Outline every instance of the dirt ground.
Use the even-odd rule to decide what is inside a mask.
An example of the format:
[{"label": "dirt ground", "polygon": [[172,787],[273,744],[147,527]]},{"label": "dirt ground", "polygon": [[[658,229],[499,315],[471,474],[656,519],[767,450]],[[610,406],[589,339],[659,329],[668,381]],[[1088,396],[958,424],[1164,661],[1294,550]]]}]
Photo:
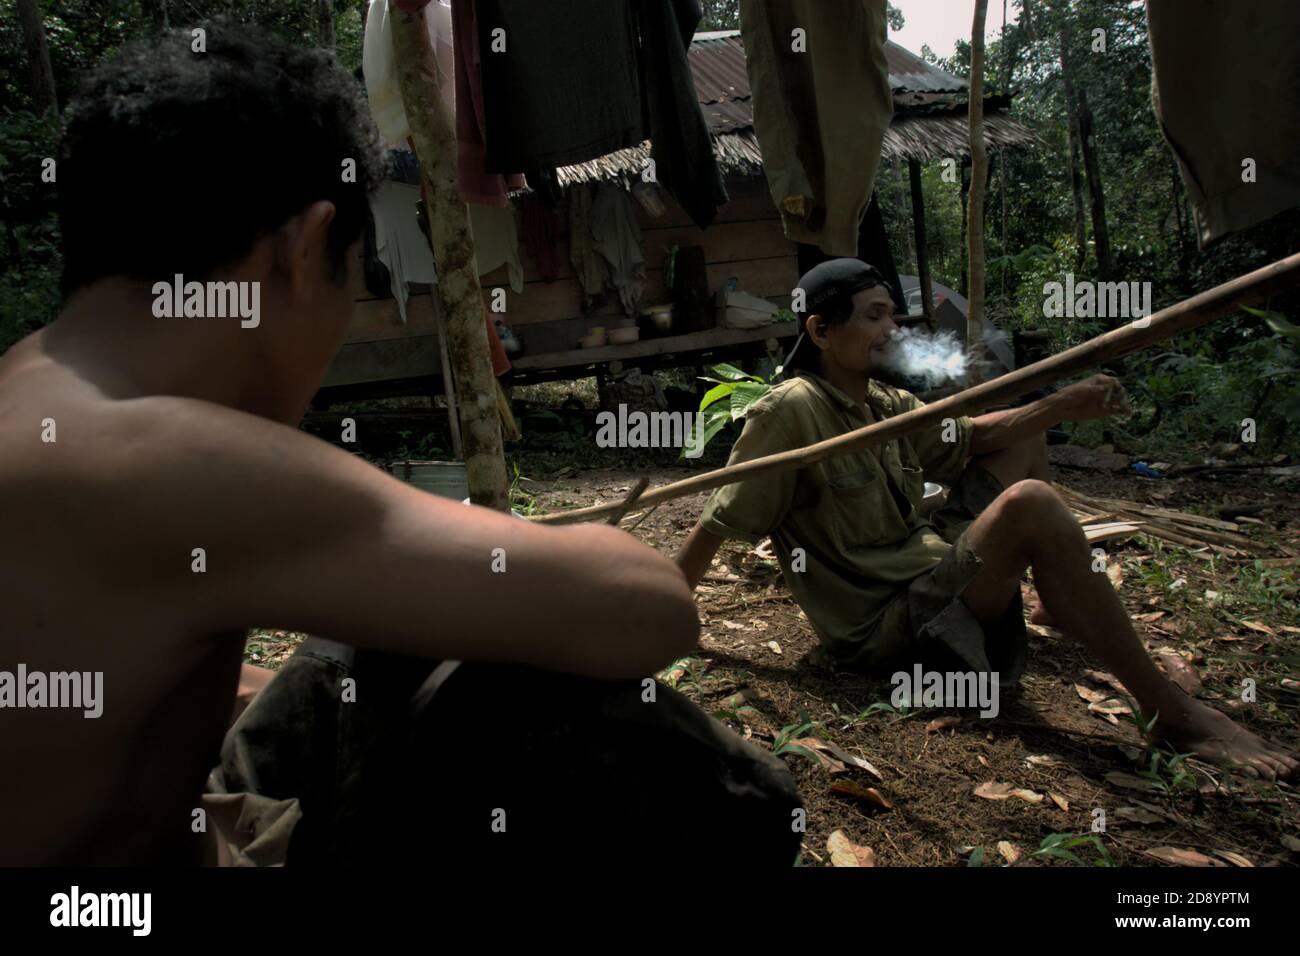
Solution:
[{"label": "dirt ground", "polygon": [[[822,669],[808,660],[817,640],[803,612],[790,598],[776,566],[742,542],[727,542],[697,596],[703,625],[700,651],[663,672],[662,678],[749,739],[768,749],[803,740],[781,755],[796,777],[808,814],[803,863],[829,864],[828,838],[838,830],[854,844],[872,848],[877,866],[1089,864],[1158,865],[1163,861],[1225,865],[1290,865],[1300,860],[1300,804],[1293,784],[1259,782],[1191,760],[1153,764],[1134,721],[1092,713],[1078,690],[1111,692],[1092,660],[1057,631],[1031,626],[1030,658],[1020,697],[991,720],[934,710],[893,711],[890,680]],[[1140,536],[1107,549],[1122,571],[1121,595],[1149,649],[1170,648],[1193,666],[1204,684],[1199,696],[1225,708],[1251,729],[1296,749],[1300,742],[1296,693],[1281,684],[1300,675],[1296,566],[1258,570],[1249,562],[1225,563]],[[1222,502],[1267,501],[1264,524],[1243,526],[1265,560],[1300,552],[1300,497],[1283,487],[1250,480],[1155,480],[1072,471],[1058,477],[1075,490],[1208,514]],[[594,471],[529,485],[537,509],[546,512],[624,498],[640,472]],[[704,506],[705,494],[666,503],[647,516],[632,533],[665,554],[674,554]],[[989,800],[974,792],[985,783],[1009,784],[1023,795]],[[1035,853],[1059,833],[1084,838],[1060,844],[1063,854]],[[1256,702],[1241,702],[1244,678],[1256,681]],[[653,486],[682,476],[680,470],[650,473]],[[1098,808],[1105,811],[1105,830],[1089,840]],[[879,779],[847,758],[859,757],[879,772]],[[817,756],[817,741],[842,750]],[[1026,582],[1026,609],[1036,603]]]},{"label": "dirt ground", "polygon": [[[808,659],[818,642],[804,614],[790,598],[775,563],[742,542],[727,542],[698,593],[703,635],[698,652],[666,669],[659,677],[757,745],[777,751],[794,775],[808,811],[803,865],[831,865],[828,843],[870,848],[876,866],[1120,865],[1293,865],[1300,861],[1300,805],[1294,784],[1262,782],[1145,746],[1132,716],[1094,712],[1117,709],[1106,675],[1060,632],[1031,625],[1030,656],[1020,695],[991,720],[939,710],[892,708],[889,678],[825,670]],[[1300,492],[1270,479],[1232,477],[1155,480],[1061,468],[1058,481],[1079,491],[1212,515],[1224,502],[1260,502],[1269,506],[1241,531],[1259,545],[1249,559],[1226,560],[1140,536],[1106,545],[1122,598],[1147,646],[1202,682],[1198,694],[1265,737],[1300,750],[1300,621],[1296,555],[1300,555]],[[547,512],[622,499],[642,473],[656,485],[685,476],[682,469],[658,467],[647,470],[559,470],[558,476],[525,481],[530,511]],[[668,502],[641,518],[631,514],[622,526],[664,554],[674,555],[702,509],[706,495]],[[263,631],[250,636],[246,658],[275,668],[297,644],[297,635]],[[1254,681],[1255,701],[1242,701],[1244,680]],[[1026,576],[1026,614],[1037,603]]]}]

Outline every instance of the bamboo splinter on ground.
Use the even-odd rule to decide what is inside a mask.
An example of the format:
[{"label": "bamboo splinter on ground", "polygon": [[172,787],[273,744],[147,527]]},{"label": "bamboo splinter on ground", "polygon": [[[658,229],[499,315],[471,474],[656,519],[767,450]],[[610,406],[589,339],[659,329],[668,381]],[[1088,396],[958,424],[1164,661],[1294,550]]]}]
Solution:
[{"label": "bamboo splinter on ground", "polygon": [[[1228,314],[1244,303],[1260,300],[1300,282],[1300,253],[1295,254],[1169,307],[1142,321],[1142,327],[1132,323],[1087,341],[1061,353],[901,415],[804,447],[730,466],[646,491],[637,501],[637,506],[647,506],[778,471],[800,468],[837,455],[888,442],[935,423],[1018,397],[1028,392],[1150,346]],[[532,517],[540,523],[564,524],[593,520],[618,511],[621,502]]]},{"label": "bamboo splinter on ground", "polygon": [[500,417],[497,408],[497,385],[492,370],[477,267],[467,210],[457,191],[455,133],[439,94],[433,52],[423,20],[424,12],[409,13],[396,6],[390,7],[394,54],[403,103],[422,174],[428,205],[430,239],[438,278],[433,290],[442,306],[460,415],[463,450],[471,502],[505,512],[509,510],[509,485],[504,460]]}]

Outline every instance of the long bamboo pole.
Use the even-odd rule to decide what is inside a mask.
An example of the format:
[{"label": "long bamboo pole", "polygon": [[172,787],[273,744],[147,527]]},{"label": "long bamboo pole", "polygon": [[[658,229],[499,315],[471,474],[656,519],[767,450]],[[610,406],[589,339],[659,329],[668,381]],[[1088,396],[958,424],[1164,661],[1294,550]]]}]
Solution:
[{"label": "long bamboo pole", "polygon": [[[841,454],[884,443],[950,418],[1013,399],[1043,386],[1132,353],[1222,317],[1243,304],[1265,298],[1300,281],[1300,252],[1175,304],[1147,318],[1130,323],[1043,360],[922,407],[815,444],[732,465],[646,491],[637,501],[639,508],[779,471],[803,467]],[[622,503],[614,503],[531,517],[540,523],[563,524],[592,520],[617,512]]]}]

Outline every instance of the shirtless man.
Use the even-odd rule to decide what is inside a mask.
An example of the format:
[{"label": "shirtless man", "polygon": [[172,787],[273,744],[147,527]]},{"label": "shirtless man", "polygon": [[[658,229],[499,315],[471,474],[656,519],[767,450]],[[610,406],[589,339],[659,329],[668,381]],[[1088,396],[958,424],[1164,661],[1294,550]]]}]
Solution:
[{"label": "shirtless man", "polygon": [[[844,455],[807,469],[756,478],[716,490],[677,558],[692,587],[699,582],[722,541],[731,536],[757,542],[769,534],[792,592],[818,632],[824,654],[841,666],[910,666],[918,659],[944,661],[942,669],[997,673],[1001,682],[1014,685],[1024,664],[1025,636],[1020,601],[1020,581],[1029,567],[1043,604],[1034,620],[1053,624],[1083,645],[1129,689],[1147,718],[1155,718],[1153,735],[1184,752],[1268,778],[1295,774],[1297,760],[1185,693],[1159,672],[1145,651],[1106,575],[1092,571],[1090,550],[1079,524],[1049,483],[1044,430],[1064,420],[1096,420],[1128,409],[1119,381],[1097,375],[1026,406],[958,419],[914,433],[879,447]],[[785,365],[794,374],[752,407],[731,457],[732,464],[827,439],[921,405],[914,397],[875,381],[887,363],[889,338],[895,331],[892,300],[880,272],[856,259],[836,259],[814,267],[799,280],[807,301],[803,332]],[[949,504],[930,519],[921,514],[922,477],[954,484]],[[800,549],[801,567],[792,569],[794,550]]]},{"label": "shirtless man", "polygon": [[[431,496],[295,428],[346,331],[369,193],[381,174],[381,153],[355,84],[325,53],[252,39],[232,27],[209,28],[206,53],[192,54],[188,30],[125,52],[98,72],[69,113],[57,169],[65,263],[63,308],[57,320],[0,358],[0,672],[102,672],[102,715],[88,719],[81,709],[0,708],[0,865],[138,863],[194,859],[205,852],[191,831],[192,816],[230,720],[247,628],[264,625],[307,631],[358,646],[421,658],[502,662],[599,679],[641,679],[695,648],[699,625],[690,592],[674,563],[608,525],[549,528]],[[256,283],[261,317],[157,317],[155,285],[189,280]],[[492,573],[495,548],[506,549],[508,574]],[[339,175],[347,160],[355,161],[355,180]]]}]

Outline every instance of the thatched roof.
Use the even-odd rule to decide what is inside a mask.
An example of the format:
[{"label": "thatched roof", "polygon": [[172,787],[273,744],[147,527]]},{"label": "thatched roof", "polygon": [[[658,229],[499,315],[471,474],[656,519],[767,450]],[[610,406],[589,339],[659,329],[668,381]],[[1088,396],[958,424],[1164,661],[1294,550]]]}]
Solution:
[{"label": "thatched roof", "polygon": [[[964,97],[967,82],[930,64],[890,41],[886,49],[896,113],[883,141],[882,153],[886,159],[915,159],[922,162],[969,154],[968,122]],[[739,30],[696,34],[688,53],[700,106],[712,136],[715,155],[725,177],[746,177],[762,175],[761,151],[753,128],[752,101]],[[650,150],[649,142],[556,170],[561,187],[586,182],[605,181],[640,174]],[[985,139],[988,150],[1029,147],[1038,143],[1032,131],[1006,115],[1007,97],[989,98],[985,101]]]}]

